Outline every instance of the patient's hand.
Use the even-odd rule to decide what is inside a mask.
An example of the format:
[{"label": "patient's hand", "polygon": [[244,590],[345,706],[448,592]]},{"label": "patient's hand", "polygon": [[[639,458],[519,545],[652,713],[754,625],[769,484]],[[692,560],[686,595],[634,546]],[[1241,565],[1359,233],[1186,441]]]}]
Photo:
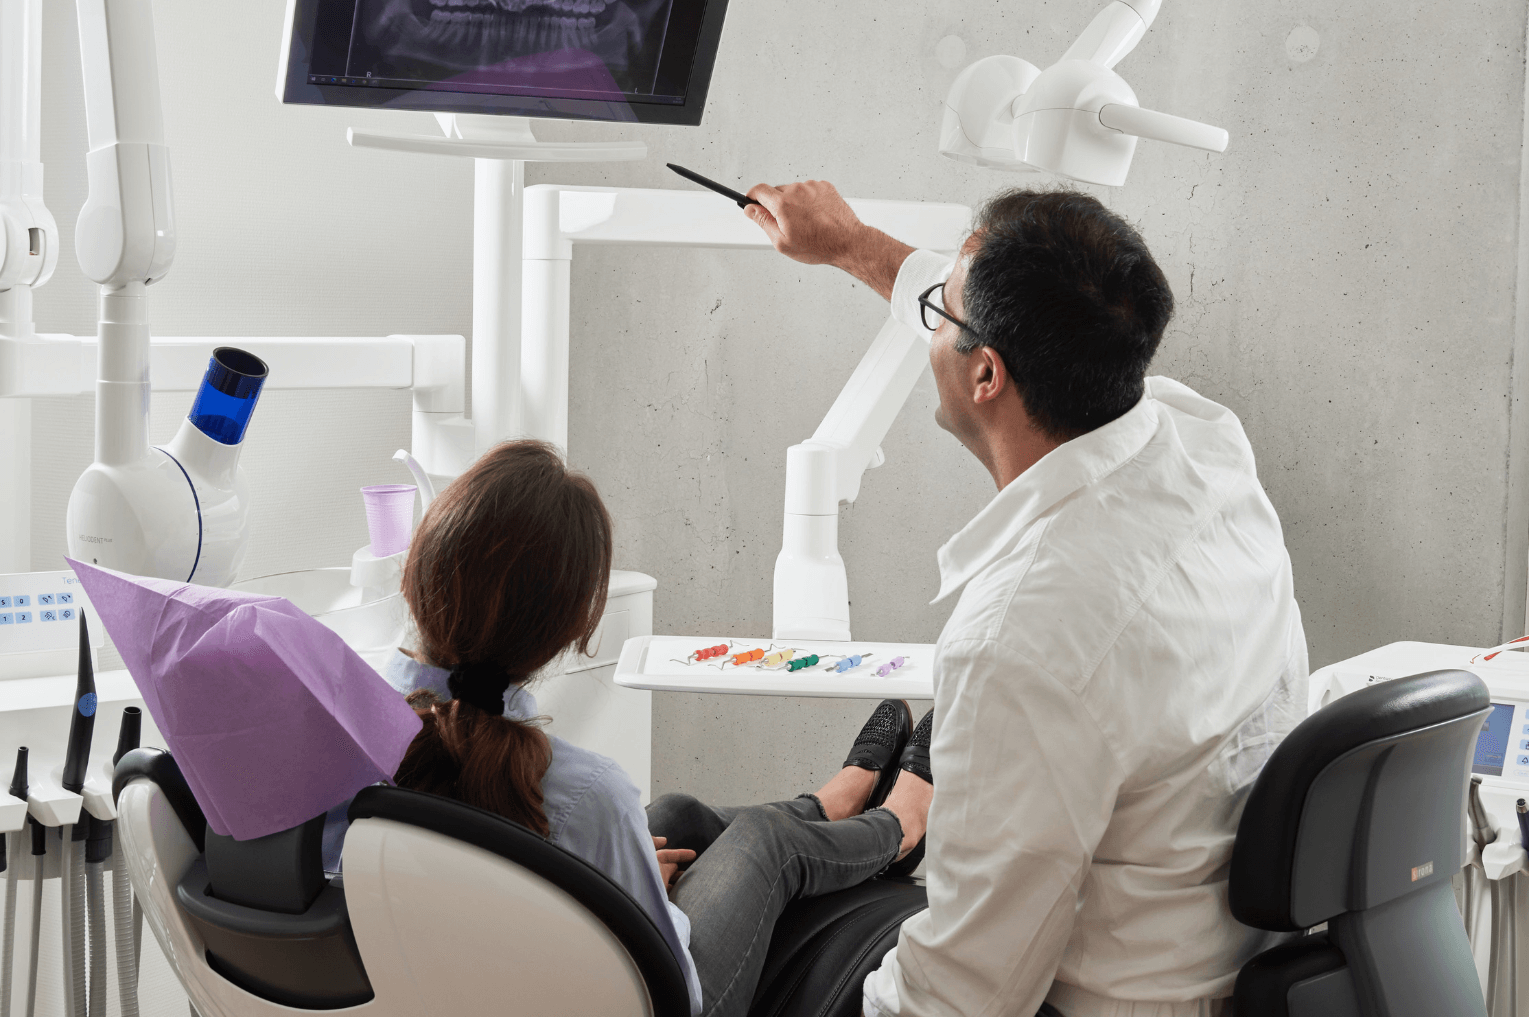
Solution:
[{"label": "patient's hand", "polygon": [[667,839],[662,837],[652,837],[662,877],[666,888],[671,889],[682,864],[687,864],[695,860],[697,853],[689,849],[665,849]]}]

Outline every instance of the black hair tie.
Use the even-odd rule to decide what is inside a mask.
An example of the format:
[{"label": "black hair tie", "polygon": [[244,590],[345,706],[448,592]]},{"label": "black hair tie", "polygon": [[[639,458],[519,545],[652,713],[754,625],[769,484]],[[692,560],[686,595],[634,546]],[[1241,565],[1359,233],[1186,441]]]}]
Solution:
[{"label": "black hair tie", "polygon": [[448,678],[448,688],[454,698],[470,705],[491,716],[503,715],[504,709],[504,696],[511,683],[511,675],[494,663],[480,662],[459,664],[451,669]]}]

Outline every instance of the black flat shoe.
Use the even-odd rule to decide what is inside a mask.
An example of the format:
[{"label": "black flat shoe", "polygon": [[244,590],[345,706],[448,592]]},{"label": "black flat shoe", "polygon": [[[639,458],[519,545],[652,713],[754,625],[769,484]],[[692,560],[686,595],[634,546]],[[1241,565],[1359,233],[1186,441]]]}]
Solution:
[{"label": "black flat shoe", "polygon": [[882,804],[895,782],[898,768],[894,763],[899,759],[913,731],[911,709],[905,701],[888,699],[881,702],[864,725],[843,765],[854,766],[878,772],[879,777],[864,807],[868,811]]},{"label": "black flat shoe", "polygon": [[[907,741],[900,755],[898,767],[891,771],[905,770],[933,785],[929,751],[932,738],[932,724],[933,712],[932,708],[922,718]],[[883,875],[891,877],[905,877],[915,871],[924,858],[926,838],[921,838],[905,857],[893,862],[883,871]]]}]

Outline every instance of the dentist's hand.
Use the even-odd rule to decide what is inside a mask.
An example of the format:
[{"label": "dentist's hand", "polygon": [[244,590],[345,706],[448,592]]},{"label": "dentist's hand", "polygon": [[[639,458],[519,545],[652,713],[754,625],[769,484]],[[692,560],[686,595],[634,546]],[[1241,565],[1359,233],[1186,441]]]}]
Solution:
[{"label": "dentist's hand", "polygon": [[852,249],[857,238],[867,229],[833,185],[826,181],[811,180],[777,187],[766,184],[755,185],[747,194],[761,204],[748,206],[746,212],[765,232],[779,252],[802,263],[837,265]]},{"label": "dentist's hand", "polygon": [[680,865],[692,862],[698,855],[693,849],[664,849],[668,839],[661,837],[652,838],[665,888],[672,889],[674,881],[677,877]]},{"label": "dentist's hand", "polygon": [[824,181],[808,181],[775,187],[765,184],[756,185],[747,194],[761,204],[747,206],[746,214],[763,229],[777,251],[801,263],[834,265],[859,279],[889,300],[899,267],[912,248],[863,223],[831,183]]}]

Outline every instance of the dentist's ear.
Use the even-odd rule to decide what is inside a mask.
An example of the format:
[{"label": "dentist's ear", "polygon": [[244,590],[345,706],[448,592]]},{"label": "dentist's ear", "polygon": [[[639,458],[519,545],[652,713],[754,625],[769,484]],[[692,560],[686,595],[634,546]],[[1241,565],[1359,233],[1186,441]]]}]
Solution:
[{"label": "dentist's ear", "polygon": [[975,365],[973,400],[978,403],[987,402],[995,398],[1003,392],[1007,386],[1008,376],[1005,363],[993,347],[979,346],[970,354],[975,358],[979,358]]}]

